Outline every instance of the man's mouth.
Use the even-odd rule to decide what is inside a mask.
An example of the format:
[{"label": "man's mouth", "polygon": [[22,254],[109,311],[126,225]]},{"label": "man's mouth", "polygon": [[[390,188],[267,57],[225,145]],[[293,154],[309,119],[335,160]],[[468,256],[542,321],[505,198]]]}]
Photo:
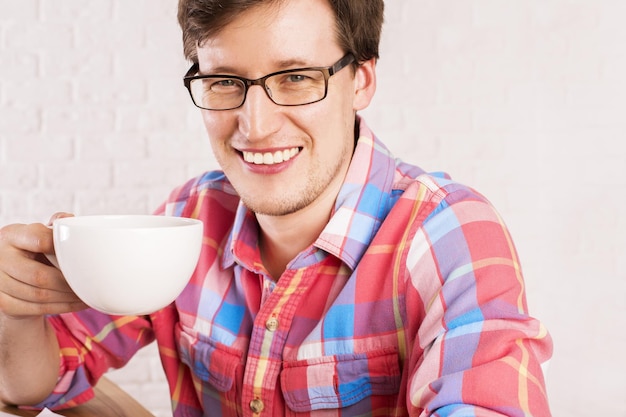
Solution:
[{"label": "man's mouth", "polygon": [[273,152],[256,152],[242,151],[243,158],[246,162],[251,163],[257,165],[272,165],[282,163],[288,161],[300,152],[300,148],[294,147],[295,148],[286,149]]}]

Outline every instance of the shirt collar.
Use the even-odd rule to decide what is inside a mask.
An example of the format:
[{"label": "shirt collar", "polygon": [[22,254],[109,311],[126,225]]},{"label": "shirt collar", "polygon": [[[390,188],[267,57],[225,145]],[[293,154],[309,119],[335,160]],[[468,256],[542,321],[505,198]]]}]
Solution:
[{"label": "shirt collar", "polygon": [[[359,127],[359,138],[344,183],[339,191],[334,210],[329,222],[313,245],[339,258],[353,270],[357,265],[383,221],[391,209],[396,199],[392,193],[396,170],[395,160],[391,153],[375,136],[360,116],[357,120]],[[257,271],[263,270],[258,250],[258,224],[254,215],[240,201],[233,228],[225,248],[222,266],[227,267],[238,261]]]},{"label": "shirt collar", "polygon": [[344,182],[340,190],[336,201],[335,210],[329,222],[315,243],[317,247],[337,256],[351,268],[354,269],[369,246],[373,238],[395,202],[392,193],[396,170],[395,160],[391,153],[373,133],[362,119],[358,117],[359,129],[359,136],[353,157]]}]

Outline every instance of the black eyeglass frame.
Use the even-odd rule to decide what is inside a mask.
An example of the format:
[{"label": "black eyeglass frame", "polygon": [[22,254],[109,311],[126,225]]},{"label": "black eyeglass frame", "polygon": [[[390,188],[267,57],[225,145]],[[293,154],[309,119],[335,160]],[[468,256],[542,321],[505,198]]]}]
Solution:
[{"label": "black eyeglass frame", "polygon": [[[248,79],[240,76],[215,74],[205,75],[196,75],[199,69],[199,63],[194,63],[183,78],[184,84],[190,95],[192,101],[195,106],[201,109],[215,111],[219,111],[232,110],[241,107],[245,102],[249,88],[255,85],[261,86],[270,100],[277,105],[290,107],[301,106],[315,103],[321,101],[326,98],[328,91],[328,79],[332,76],[355,61],[353,54],[349,53],[340,58],[334,65],[326,67],[310,67],[289,69],[271,73],[257,79]],[[285,104],[277,103],[271,96],[265,84],[266,80],[273,76],[295,72],[308,71],[315,70],[323,73],[325,86],[323,97],[310,102],[299,104]],[[191,81],[199,79],[210,79],[213,78],[227,78],[239,80],[244,84],[244,91],[241,102],[237,106],[226,108],[214,109],[205,107],[198,105],[194,99],[191,88]]]}]

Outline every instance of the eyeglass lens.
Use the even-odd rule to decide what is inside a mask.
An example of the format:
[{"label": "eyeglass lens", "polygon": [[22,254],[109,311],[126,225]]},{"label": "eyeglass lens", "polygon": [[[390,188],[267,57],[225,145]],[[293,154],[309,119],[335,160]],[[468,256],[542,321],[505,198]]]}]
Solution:
[{"label": "eyeglass lens", "polygon": [[[277,104],[282,105],[301,105],[311,103],[323,99],[326,93],[326,83],[324,73],[319,70],[301,70],[277,74],[267,77],[264,82],[264,88],[269,98]],[[247,89],[244,80],[232,77],[208,77],[191,80],[190,87],[193,99],[198,106],[209,109],[229,109],[239,107],[245,99]]]}]

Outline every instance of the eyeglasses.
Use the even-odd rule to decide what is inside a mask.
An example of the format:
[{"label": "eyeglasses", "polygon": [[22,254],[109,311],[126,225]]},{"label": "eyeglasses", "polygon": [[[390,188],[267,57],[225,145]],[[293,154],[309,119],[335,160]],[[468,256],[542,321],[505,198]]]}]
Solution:
[{"label": "eyeglasses", "polygon": [[192,66],[184,77],[184,84],[188,91],[194,104],[201,109],[212,110],[230,110],[242,106],[245,101],[248,89],[255,84],[261,86],[271,101],[278,105],[285,106],[299,106],[314,103],[322,100],[327,96],[329,78],[345,67],[354,62],[354,55],[348,53],[330,67],[313,67],[292,69],[275,72],[254,80],[232,75],[196,75],[200,67],[197,63]]}]

